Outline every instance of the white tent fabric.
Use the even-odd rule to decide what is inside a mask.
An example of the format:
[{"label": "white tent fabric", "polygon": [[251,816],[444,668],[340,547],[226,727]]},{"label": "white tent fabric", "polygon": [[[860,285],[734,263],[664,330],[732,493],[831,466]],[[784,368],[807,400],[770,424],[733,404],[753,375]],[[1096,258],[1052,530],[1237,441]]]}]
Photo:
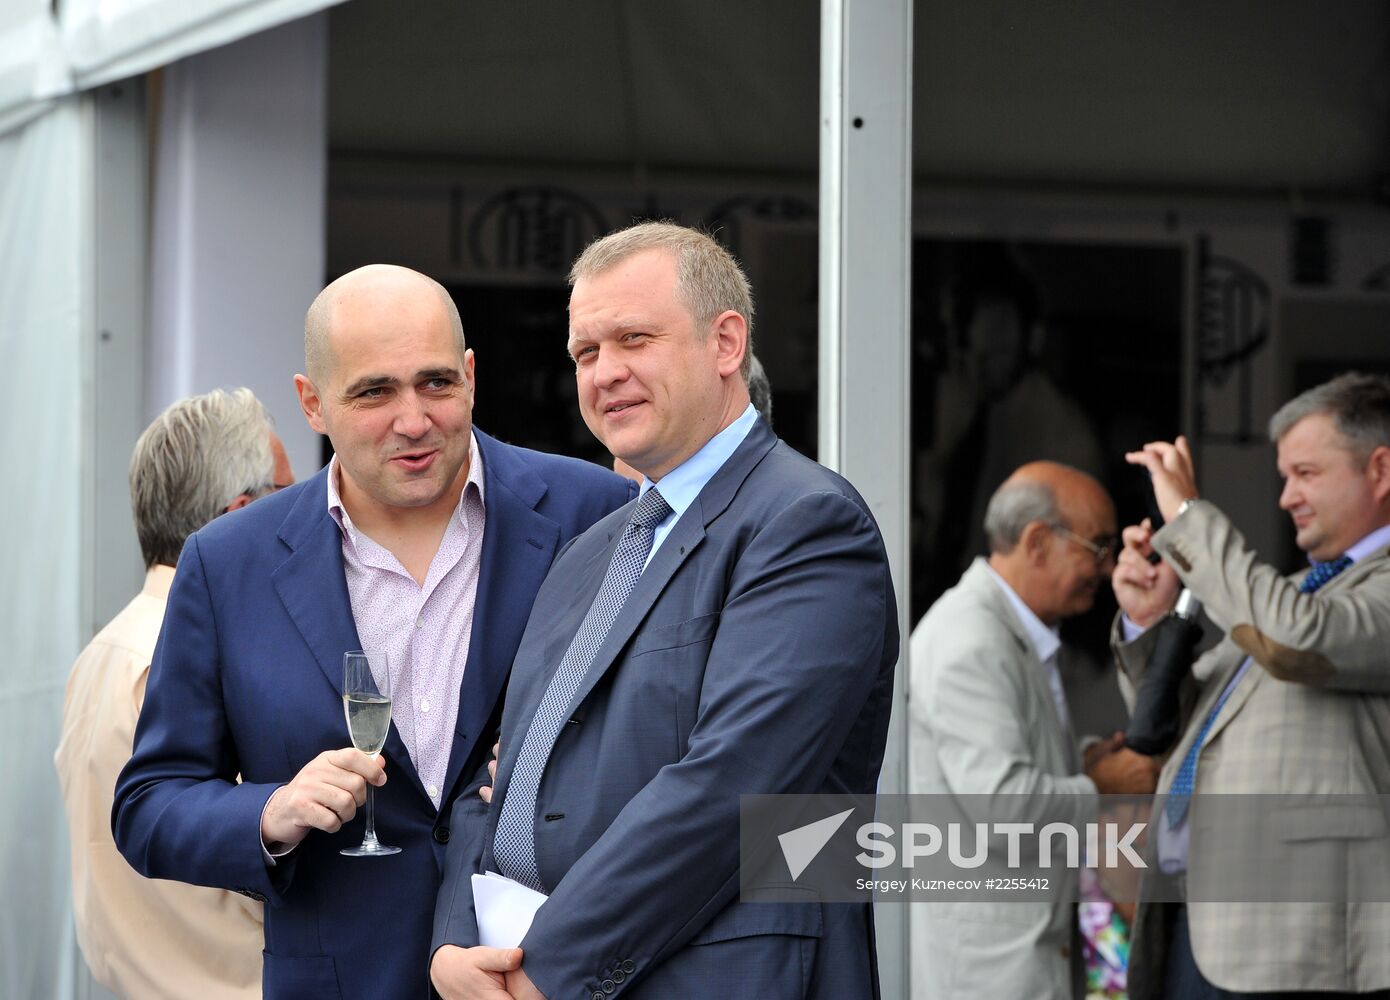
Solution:
[{"label": "white tent fabric", "polygon": [[68,0],[62,5],[61,20],[63,47],[77,85],[86,88],[144,72],[196,53],[203,52],[334,5],[343,0]]},{"label": "white tent fabric", "polygon": [[159,68],[184,57],[209,50],[336,5],[344,0],[58,0],[58,22],[54,22],[52,0],[0,0],[0,136],[43,114],[56,98]]},{"label": "white tent fabric", "polygon": [[83,430],[92,374],[84,361],[83,289],[92,281],[83,238],[90,199],[82,197],[85,132],[78,98],[68,97],[26,125],[0,138],[0,360],[6,372],[9,398],[0,432],[0,450],[12,471],[11,487],[0,492],[0,544],[8,570],[0,587],[0,631],[9,649],[0,664],[0,732],[4,732],[7,759],[0,791],[0,899],[0,997],[61,997],[70,994],[74,944],[70,932],[66,830],[52,757],[57,744],[66,674],[83,643]]},{"label": "white tent fabric", "polygon": [[10,131],[39,115],[50,106],[52,97],[71,92],[72,85],[57,28],[53,20],[50,0],[3,0],[0,4],[0,134]]},{"label": "white tent fabric", "polygon": [[321,13],[173,64],[164,74],[154,176],[148,334],[146,344],[145,415],[148,420],[174,400],[222,386],[250,387],[273,414],[295,473],[305,477],[321,465],[320,439],[303,420],[290,376],[303,368],[302,328],[304,311],[324,282],[327,172],[327,16]]}]

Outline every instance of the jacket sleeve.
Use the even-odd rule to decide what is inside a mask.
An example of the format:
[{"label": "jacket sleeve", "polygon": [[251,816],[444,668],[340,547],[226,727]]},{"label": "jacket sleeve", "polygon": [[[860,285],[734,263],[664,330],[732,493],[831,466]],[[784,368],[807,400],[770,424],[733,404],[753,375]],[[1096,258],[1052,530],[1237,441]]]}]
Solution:
[{"label": "jacket sleeve", "polygon": [[1344,572],[1356,577],[1337,580],[1316,594],[1301,594],[1298,582],[1259,560],[1229,519],[1213,503],[1199,502],[1154,535],[1153,544],[1203,603],[1206,614],[1240,647],[1273,676],[1283,681],[1359,693],[1390,693],[1390,664],[1385,655],[1385,637],[1390,634],[1390,561],[1381,553],[1369,557],[1375,566],[1356,565]]},{"label": "jacket sleeve", "polygon": [[186,543],[170,593],[166,615],[150,671],[145,702],[136,731],[133,754],[116,781],[111,827],[118,849],[141,875],[234,890],[261,899],[278,899],[290,880],[295,865],[293,853],[271,868],[264,862],[259,829],[261,812],[278,784],[237,783],[240,766],[224,709],[219,670],[221,639],[196,534]]},{"label": "jacket sleeve", "polygon": [[488,806],[476,795],[476,788],[493,783],[484,764],[465,790],[453,803],[449,827],[455,834],[448,845],[442,882],[436,901],[431,955],[444,945],[471,947],[480,944],[472,896],[471,875],[482,873],[482,861],[488,824]]}]

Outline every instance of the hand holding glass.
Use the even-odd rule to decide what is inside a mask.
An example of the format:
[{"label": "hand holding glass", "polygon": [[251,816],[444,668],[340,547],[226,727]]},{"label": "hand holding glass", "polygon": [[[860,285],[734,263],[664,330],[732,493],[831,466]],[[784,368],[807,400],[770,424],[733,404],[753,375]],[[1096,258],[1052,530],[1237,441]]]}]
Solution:
[{"label": "hand holding glass", "polygon": [[[353,747],[374,758],[380,751],[388,735],[391,719],[390,674],[388,654],[382,652],[351,651],[344,654],[343,681],[343,700],[346,719]],[[366,824],[363,843],[358,847],[341,849],[340,854],[354,857],[392,855],[400,852],[401,848],[380,844],[375,831],[373,786],[368,783],[366,791]]]}]

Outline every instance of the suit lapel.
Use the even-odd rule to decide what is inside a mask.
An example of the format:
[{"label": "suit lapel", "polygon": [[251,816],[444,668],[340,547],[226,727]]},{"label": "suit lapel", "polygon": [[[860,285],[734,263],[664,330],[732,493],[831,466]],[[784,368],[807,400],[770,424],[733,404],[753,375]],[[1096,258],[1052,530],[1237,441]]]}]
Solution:
[{"label": "suit lapel", "polygon": [[1053,732],[1061,736],[1060,745],[1055,745],[1069,773],[1076,773],[1080,768],[1080,760],[1076,748],[1075,738],[1068,725],[1060,716],[1048,681],[1046,665],[1042,662],[1024,625],[1019,619],[1016,611],[996,581],[984,558],[980,556],[972,565],[963,581],[993,612],[995,617],[1004,622],[1024,657],[1024,680],[1039,711],[1057,722]]},{"label": "suit lapel", "polygon": [[563,571],[572,599],[562,607],[547,606],[543,610],[549,625],[544,645],[533,651],[535,669],[526,669],[509,677],[506,689],[508,719],[516,719],[510,737],[503,741],[494,788],[494,801],[500,802],[506,791],[514,765],[540,702],[596,595],[633,506],[633,500],[594,526],[566,553]]},{"label": "suit lapel", "polygon": [[503,690],[529,616],[530,607],[554,557],[560,535],[559,525],[534,509],[547,491],[547,484],[507,448],[475,429],[483,459],[486,491],[486,523],[468,655],[461,684],[457,722],[441,801],[448,801],[462,774],[462,770],[479,739],[490,741],[493,734],[484,731]]},{"label": "suit lapel", "polygon": [[[335,699],[341,697],[343,652],[362,648],[352,613],[343,564],[340,530],[327,511],[326,467],[305,487],[280,528],[279,537],[293,551],[272,575],[273,584],[288,614],[308,646]],[[393,721],[383,750],[397,771],[404,772],[421,795],[429,799]],[[349,745],[345,721],[342,746]]]},{"label": "suit lapel", "polygon": [[272,575],[273,584],[287,612],[299,631],[332,690],[340,695],[342,683],[342,653],[361,647],[352,614],[343,565],[340,532],[326,509],[326,468],[316,476],[301,493],[281,527],[279,536],[291,549],[290,554]]},{"label": "suit lapel", "polygon": [[[1234,688],[1208,732],[1203,745],[1209,744],[1230,722],[1250,698],[1255,688],[1266,679],[1266,671],[1257,663],[1252,662]],[[1216,698],[1229,685],[1231,674],[1223,675],[1223,681],[1216,689]],[[1198,718],[1204,721],[1215,702],[1204,705]],[[1242,656],[1237,665],[1237,670],[1246,657]]]},{"label": "suit lapel", "polygon": [[[710,480],[672,528],[638,580],[631,594],[625,602],[583,679],[570,705],[571,714],[618,658],[678,569],[689,559],[704,540],[707,526],[725,511],[749,474],[776,443],[776,438],[763,420],[757,419],[740,445]],[[611,542],[607,551],[610,559],[617,542]]]}]

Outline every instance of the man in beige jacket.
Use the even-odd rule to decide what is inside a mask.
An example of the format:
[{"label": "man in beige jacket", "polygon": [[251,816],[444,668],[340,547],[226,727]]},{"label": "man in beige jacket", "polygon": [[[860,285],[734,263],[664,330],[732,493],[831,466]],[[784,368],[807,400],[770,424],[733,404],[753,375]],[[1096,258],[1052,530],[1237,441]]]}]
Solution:
[{"label": "man in beige jacket", "polygon": [[[1060,820],[1080,827],[1095,816],[1097,793],[1141,794],[1153,791],[1154,763],[1109,739],[1080,754],[1058,671],[1060,621],[1089,611],[1114,562],[1116,517],[1112,501],[1100,483],[1079,470],[1051,462],[1032,462],[1016,470],[992,495],[983,521],[990,548],[932,607],[911,635],[910,790],[973,804],[990,797],[1001,807],[1010,802],[1038,824]],[[1053,899],[1024,902],[1004,900],[913,904],[912,913],[912,1000],[1071,1000],[1082,995],[1082,957],[1079,952],[1074,873],[1063,874],[1064,887]]]},{"label": "man in beige jacket", "polygon": [[[1365,806],[1390,793],[1390,378],[1349,373],[1307,391],[1282,407],[1269,423],[1284,486],[1278,502],[1292,517],[1298,546],[1310,557],[1311,569],[1288,578],[1258,558],[1222,511],[1199,496],[1187,441],[1151,443],[1126,458],[1149,469],[1165,527],[1153,533],[1146,524],[1129,528],[1112,584],[1127,619],[1116,646],[1127,674],[1137,679],[1152,644],[1153,630],[1135,634],[1165,616],[1182,584],[1191,590],[1226,637],[1191,667],[1196,703],[1160,776],[1158,792],[1169,797],[1149,826],[1158,864],[1145,872],[1132,944],[1128,989],[1133,1000],[1305,996],[1390,996],[1390,903],[1383,898],[1282,902],[1203,901],[1210,883],[1203,875],[1232,838],[1230,823],[1209,819],[1220,805],[1202,806],[1204,794],[1280,796],[1283,812],[1269,814],[1267,825],[1286,841],[1293,863],[1267,866],[1271,882],[1303,867],[1300,858],[1320,863],[1331,884],[1357,892],[1358,858],[1384,856],[1387,834],[1383,812]],[[1314,794],[1341,796],[1351,807],[1313,811]],[[1160,904],[1174,889],[1191,902]],[[1249,851],[1238,841],[1232,858]]]},{"label": "man in beige jacket", "polygon": [[133,512],[147,571],[143,590],[94,638],[77,659],[67,684],[61,741],[55,757],[70,828],[74,914],[79,943],[94,977],[120,997],[154,1000],[196,997],[200,1000],[243,1000],[261,996],[262,904],[230,892],[140,877],[118,853],[112,839],[110,818],[116,777],[128,758],[176,561],[186,537],[213,518],[293,482],[287,456],[259,401],[245,388],[231,392],[215,391],[173,404],[146,429],[136,445],[130,471]]}]

